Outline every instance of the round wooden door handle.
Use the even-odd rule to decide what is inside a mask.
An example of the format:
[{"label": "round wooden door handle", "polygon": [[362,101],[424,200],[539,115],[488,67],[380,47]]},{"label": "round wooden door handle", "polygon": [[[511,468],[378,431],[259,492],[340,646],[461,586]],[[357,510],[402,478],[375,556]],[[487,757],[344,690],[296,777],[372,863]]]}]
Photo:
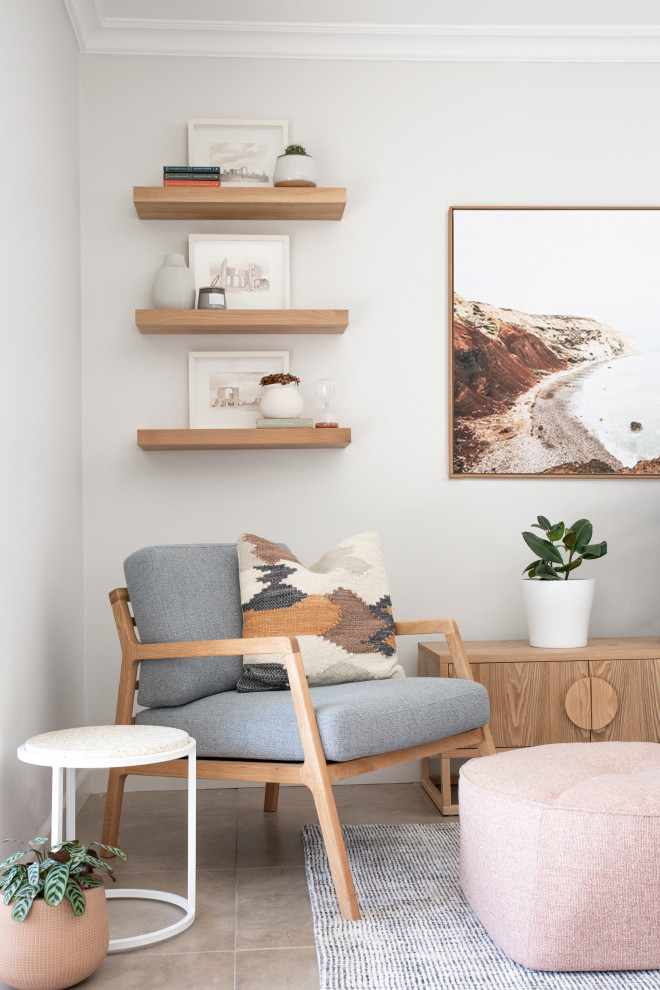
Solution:
[{"label": "round wooden door handle", "polygon": [[597,731],[608,725],[613,719],[618,709],[618,699],[616,693],[610,684],[601,678],[595,677],[585,677],[575,682],[568,691],[565,698],[565,709],[568,717],[574,724],[583,729]]}]

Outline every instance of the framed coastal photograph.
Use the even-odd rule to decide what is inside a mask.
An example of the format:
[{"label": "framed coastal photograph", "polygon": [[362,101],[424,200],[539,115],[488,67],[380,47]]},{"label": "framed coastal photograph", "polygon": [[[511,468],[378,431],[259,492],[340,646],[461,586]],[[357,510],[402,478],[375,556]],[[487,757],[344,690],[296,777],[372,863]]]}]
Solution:
[{"label": "framed coastal photograph", "polygon": [[196,289],[211,285],[217,276],[216,286],[225,289],[227,309],[290,309],[289,235],[202,235],[190,234],[189,239],[189,264],[194,273]]},{"label": "framed coastal photograph", "polygon": [[272,186],[275,161],[284,151],[288,143],[288,120],[276,120],[214,119],[196,118],[188,120],[188,154],[190,166],[220,166],[221,185],[246,186]]},{"label": "framed coastal photograph", "polygon": [[268,374],[278,372],[285,373],[289,372],[289,351],[251,351],[247,352],[213,351],[213,352],[189,352],[189,425],[191,429],[251,428],[256,427],[262,393],[261,378]]},{"label": "framed coastal photograph", "polygon": [[454,207],[450,211],[450,477],[635,477],[660,475],[660,208],[511,208]]}]

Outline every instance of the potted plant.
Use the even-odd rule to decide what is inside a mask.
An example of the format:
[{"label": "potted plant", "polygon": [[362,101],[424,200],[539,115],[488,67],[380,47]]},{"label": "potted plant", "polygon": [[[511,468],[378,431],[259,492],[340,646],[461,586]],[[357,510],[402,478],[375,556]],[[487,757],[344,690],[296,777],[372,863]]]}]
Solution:
[{"label": "potted plant", "polygon": [[275,186],[299,186],[316,187],[316,172],[313,158],[308,154],[302,145],[292,144],[286,148],[284,153],[277,157],[274,169],[273,182]]},{"label": "potted plant", "polygon": [[272,373],[261,378],[260,383],[263,389],[263,394],[260,401],[260,415],[265,418],[280,419],[293,418],[299,418],[303,410],[304,404],[303,399],[298,389],[301,380],[294,375],[286,373]]},{"label": "potted plant", "polygon": [[588,627],[594,592],[594,578],[567,580],[584,561],[602,558],[607,552],[607,542],[591,543],[593,528],[590,520],[580,519],[568,528],[561,522],[552,525],[547,517],[539,516],[533,526],[545,533],[545,538],[528,531],[522,533],[525,543],[538,557],[523,570],[523,599],[527,616],[530,645],[534,647],[557,648],[573,648],[587,645]]},{"label": "potted plant", "polygon": [[[109,924],[103,877],[108,876],[114,881],[115,873],[94,850],[75,840],[47,849],[48,838],[36,836],[23,848],[0,863],[0,889],[4,894],[4,902],[0,907],[0,979],[18,990],[62,990],[78,983],[96,970],[107,954],[109,942]],[[125,859],[125,855],[121,850],[98,843],[91,843]]]}]

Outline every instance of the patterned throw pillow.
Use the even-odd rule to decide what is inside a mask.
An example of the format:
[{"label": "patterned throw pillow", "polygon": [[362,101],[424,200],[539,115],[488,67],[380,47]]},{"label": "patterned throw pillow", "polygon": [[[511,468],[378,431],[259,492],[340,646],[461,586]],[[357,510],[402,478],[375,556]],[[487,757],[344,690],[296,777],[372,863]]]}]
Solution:
[{"label": "patterned throw pillow", "polygon": [[[309,686],[405,676],[397,660],[391,602],[378,534],[367,532],[343,541],[309,568],[304,567],[292,554],[277,544],[250,534],[243,534],[238,541],[239,571],[244,637],[293,636],[298,638]],[[288,688],[288,681],[284,665],[273,655],[244,656],[243,674],[237,685],[237,691],[262,691]]]}]

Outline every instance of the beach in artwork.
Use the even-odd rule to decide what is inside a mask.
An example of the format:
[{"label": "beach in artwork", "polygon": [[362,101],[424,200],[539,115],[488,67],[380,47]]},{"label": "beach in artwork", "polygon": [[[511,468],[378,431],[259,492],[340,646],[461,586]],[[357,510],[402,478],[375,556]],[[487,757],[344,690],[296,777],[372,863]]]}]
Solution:
[{"label": "beach in artwork", "polygon": [[456,295],[454,306],[454,471],[459,474],[567,474],[660,473],[660,352],[644,352],[638,340],[588,318],[548,316],[499,309],[480,302],[469,302]]},{"label": "beach in artwork", "polygon": [[660,475],[660,289],[655,273],[660,266],[660,211],[455,209],[453,218],[452,319],[452,474],[457,475],[501,476],[520,475]]}]

